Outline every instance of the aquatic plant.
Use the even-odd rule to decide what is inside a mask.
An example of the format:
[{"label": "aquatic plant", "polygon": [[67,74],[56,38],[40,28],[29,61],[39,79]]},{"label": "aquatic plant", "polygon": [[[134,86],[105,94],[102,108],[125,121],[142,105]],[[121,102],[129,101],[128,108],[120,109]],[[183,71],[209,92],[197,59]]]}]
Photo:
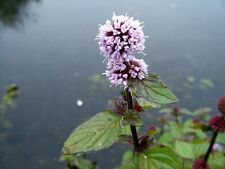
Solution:
[{"label": "aquatic plant", "polygon": [[[83,157],[82,154],[107,148],[113,144],[119,142],[125,142],[132,145],[134,149],[125,152],[121,166],[116,169],[187,169],[199,167],[208,168],[208,159],[215,141],[216,136],[221,131],[221,125],[215,125],[214,121],[218,122],[218,119],[212,119],[209,125],[202,123],[200,119],[182,121],[181,114],[186,114],[191,115],[191,118],[197,116],[201,117],[206,114],[199,111],[193,113],[185,109],[181,109],[177,107],[170,109],[162,109],[161,112],[167,113],[167,117],[160,118],[161,128],[150,125],[146,132],[143,133],[139,130],[144,123],[140,114],[149,113],[152,109],[175,103],[179,100],[176,97],[158,75],[147,70],[148,66],[143,59],[137,59],[133,54],[143,53],[145,38],[143,31],[143,23],[125,15],[118,15],[113,14],[112,21],[107,20],[104,25],[100,25],[97,37],[99,44],[101,54],[105,57],[104,62],[106,65],[106,71],[104,73],[113,86],[121,86],[121,95],[116,98],[110,100],[109,105],[103,112],[97,114],[76,128],[71,134],[65,142],[63,148],[63,155],[68,164],[68,168],[92,169],[96,167],[95,163],[92,163]],[[203,132],[214,130],[213,140],[208,145],[207,135]],[[218,104],[219,110],[224,110],[223,104]],[[219,167],[224,166],[223,162]],[[213,165],[211,161],[209,166]]]},{"label": "aquatic plant", "polygon": [[13,84],[6,86],[6,88],[5,93],[1,99],[0,102],[0,140],[5,138],[5,137],[7,134],[6,128],[7,129],[11,127],[11,123],[7,116],[7,110],[10,108],[14,108],[15,106],[15,100],[19,95],[19,87],[17,85]]}]

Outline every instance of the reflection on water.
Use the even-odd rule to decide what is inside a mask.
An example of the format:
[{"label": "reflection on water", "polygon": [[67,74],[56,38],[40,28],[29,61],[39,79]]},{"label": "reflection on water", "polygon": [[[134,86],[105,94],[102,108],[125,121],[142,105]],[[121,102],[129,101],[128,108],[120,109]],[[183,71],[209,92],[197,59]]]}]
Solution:
[{"label": "reflection on water", "polygon": [[13,27],[17,25],[17,24],[22,22],[24,18],[25,17],[29,16],[29,14],[26,10],[28,4],[29,5],[30,2],[40,2],[40,0],[0,0],[0,25],[1,23],[7,26]]},{"label": "reflection on water", "polygon": [[[187,1],[173,0],[139,0],[116,0],[112,1],[98,0],[94,1],[86,0],[79,1],[71,0],[42,0],[40,4],[33,0],[0,0],[0,26],[1,31],[0,44],[0,93],[7,84],[14,83],[21,87],[21,94],[17,108],[10,114],[10,119],[13,124],[10,135],[4,142],[0,142],[0,169],[18,168],[39,169],[63,169],[65,164],[60,163],[59,159],[63,143],[74,128],[85,120],[104,109],[107,104],[107,100],[119,93],[119,88],[109,88],[104,76],[100,75],[104,70],[103,57],[99,55],[99,50],[97,44],[94,40],[97,32],[98,24],[103,22],[113,14],[114,10],[118,14],[127,13],[131,16],[144,21],[145,26],[144,31],[149,37],[146,42],[145,60],[149,65],[149,70],[160,74],[163,80],[169,85],[180,100],[179,106],[194,110],[200,107],[212,107],[212,113],[216,111],[214,106],[217,98],[225,92],[224,72],[225,35],[224,31],[225,23],[225,10],[223,0],[214,1],[210,0],[191,0]],[[93,161],[98,161],[102,169],[117,166],[120,159],[120,153],[125,147],[121,145],[116,145],[108,150],[97,152],[90,156]],[[33,12],[37,13],[38,22],[32,22],[25,16]],[[22,20],[24,29],[15,31],[7,27],[17,26]],[[149,119],[145,119],[150,123],[158,111],[148,113]],[[2,23],[8,26],[1,26]]]},{"label": "reflection on water", "polygon": [[8,135],[8,129],[9,129],[13,126],[8,118],[7,110],[15,107],[15,101],[14,101],[19,95],[19,87],[13,84],[9,85],[8,85],[4,94],[4,96],[0,97],[0,142],[6,139]]}]

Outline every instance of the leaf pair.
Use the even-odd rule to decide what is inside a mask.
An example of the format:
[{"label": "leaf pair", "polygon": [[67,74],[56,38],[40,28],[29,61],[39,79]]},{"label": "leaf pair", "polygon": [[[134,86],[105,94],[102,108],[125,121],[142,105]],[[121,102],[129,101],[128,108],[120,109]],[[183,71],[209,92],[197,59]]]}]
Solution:
[{"label": "leaf pair", "polygon": [[[96,151],[108,147],[119,140],[120,136],[125,135],[130,135],[130,130],[129,125],[135,125],[139,126],[143,124],[137,112],[129,111],[128,112],[122,100],[115,100],[111,102],[112,104],[112,111],[105,111],[96,115],[87,121],[76,128],[69,137],[64,144],[63,151],[64,154],[72,154],[83,153],[91,151]],[[137,100],[138,105],[145,109],[150,108],[159,107],[162,105],[164,105],[177,102],[177,98],[167,87],[161,80],[158,75],[154,74],[150,74],[148,78],[143,80],[132,80],[129,82],[131,87],[130,88],[132,94]],[[140,108],[138,106],[138,111]]]}]

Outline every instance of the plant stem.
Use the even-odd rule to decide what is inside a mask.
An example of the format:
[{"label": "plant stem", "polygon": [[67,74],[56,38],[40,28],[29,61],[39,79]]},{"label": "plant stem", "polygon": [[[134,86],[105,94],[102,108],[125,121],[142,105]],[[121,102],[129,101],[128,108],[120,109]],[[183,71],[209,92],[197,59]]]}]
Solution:
[{"label": "plant stem", "polygon": [[[136,148],[139,147],[139,142],[137,133],[136,126],[132,125],[130,125],[130,127],[134,143],[134,147]],[[126,90],[126,95],[128,107],[129,110],[133,110],[133,101],[132,96],[129,90],[129,88],[126,88],[125,92]]]},{"label": "plant stem", "polygon": [[214,144],[217,136],[218,134],[218,132],[214,132],[209,146],[206,154],[204,158],[204,161],[205,165],[206,165],[210,154],[212,150]]}]

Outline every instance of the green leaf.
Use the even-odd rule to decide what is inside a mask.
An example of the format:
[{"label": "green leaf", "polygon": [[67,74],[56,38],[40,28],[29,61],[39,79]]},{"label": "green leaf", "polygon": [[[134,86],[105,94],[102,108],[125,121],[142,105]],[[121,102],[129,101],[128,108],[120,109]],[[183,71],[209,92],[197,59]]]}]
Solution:
[{"label": "green leaf", "polygon": [[225,144],[225,133],[219,133],[216,140],[217,143]]},{"label": "green leaf", "polygon": [[137,112],[131,111],[128,110],[124,115],[124,116],[123,120],[124,124],[128,124],[136,126],[142,126],[143,124],[142,120],[141,120],[140,116]]},{"label": "green leaf", "polygon": [[136,154],[135,157],[136,164],[138,169],[178,169],[182,168],[181,165],[181,159],[169,148],[165,146],[160,145],[151,148],[144,152]]},{"label": "green leaf", "polygon": [[180,141],[176,141],[175,145],[175,149],[178,154],[182,157],[186,158],[195,159],[195,156],[193,150],[192,145],[188,143]]},{"label": "green leaf", "polygon": [[68,168],[72,168],[71,169],[73,168],[82,169],[96,169],[98,168],[95,163],[87,159],[83,156],[69,155],[65,155],[61,157],[60,160],[61,161],[65,161],[67,164]]},{"label": "green leaf", "polygon": [[95,165],[93,162],[92,162],[86,159],[82,158],[75,158],[74,161],[75,166],[79,168],[80,169],[97,169],[96,163]]},{"label": "green leaf", "polygon": [[158,75],[152,73],[146,79],[142,80],[131,80],[130,82],[132,95],[136,98],[140,106],[141,106],[146,109],[151,108],[155,108],[168,104],[175,103],[179,100],[176,97],[162,81]]},{"label": "green leaf", "polygon": [[124,153],[123,158],[122,164],[121,166],[116,168],[117,169],[180,169],[181,167],[181,159],[169,148],[165,146],[161,145],[157,146],[155,146],[150,148],[144,152],[138,153],[134,153],[134,157],[133,158],[133,153],[132,151],[128,151]]},{"label": "green leaf", "polygon": [[172,132],[168,131],[170,132],[165,132],[160,136],[159,141],[161,143],[170,147],[173,147],[174,142],[173,141],[173,137]]},{"label": "green leaf", "polygon": [[176,141],[175,144],[175,150],[177,153],[179,155],[184,158],[192,159],[196,159],[205,154],[209,145],[207,142],[203,141],[201,141],[190,143],[180,141]]},{"label": "green leaf", "polygon": [[210,165],[212,169],[221,169],[225,168],[225,156],[222,154],[224,153],[214,152],[210,154],[209,159],[209,165]]},{"label": "green leaf", "polygon": [[105,111],[100,113],[99,113],[87,121],[76,128],[69,137],[64,144],[63,151],[64,154],[70,154],[83,153],[91,151],[95,151],[108,147],[119,140],[120,135],[129,134],[130,134],[129,125],[123,126],[121,126],[121,116],[118,115],[109,111]]}]

